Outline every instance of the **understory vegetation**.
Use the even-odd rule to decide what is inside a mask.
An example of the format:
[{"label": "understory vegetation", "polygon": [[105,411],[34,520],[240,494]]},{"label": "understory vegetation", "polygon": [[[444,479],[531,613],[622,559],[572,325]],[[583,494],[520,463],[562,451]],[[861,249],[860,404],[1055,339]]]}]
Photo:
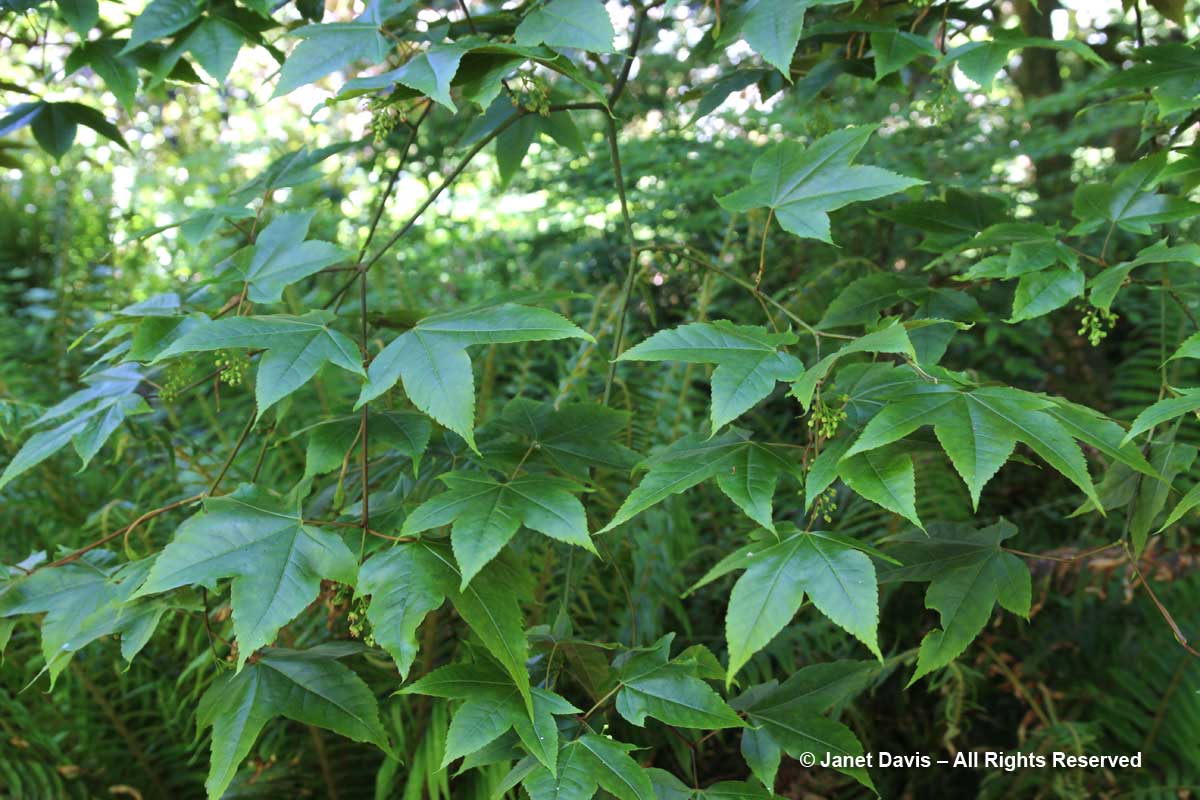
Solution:
[{"label": "understory vegetation", "polygon": [[[1200,150],[1200,62],[1194,4],[1183,0],[182,0],[0,0],[0,768],[0,798],[189,797],[632,800],[791,798],[1186,798],[1200,795],[1200,548],[1195,541],[1200,500]],[[1038,766],[1054,757],[1140,756],[1140,765]],[[954,766],[955,758],[1001,753],[1007,767]]]}]

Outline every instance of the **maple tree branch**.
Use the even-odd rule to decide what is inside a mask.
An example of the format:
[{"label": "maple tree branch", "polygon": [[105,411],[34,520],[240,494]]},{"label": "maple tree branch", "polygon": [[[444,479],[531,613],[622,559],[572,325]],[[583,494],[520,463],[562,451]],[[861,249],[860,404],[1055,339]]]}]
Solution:
[{"label": "maple tree branch", "polygon": [[612,165],[629,252],[629,257],[622,296],[620,310],[615,331],[612,353],[605,384],[602,403],[607,406],[610,399],[612,386],[615,379],[616,363],[622,349],[629,304],[635,280],[638,254],[625,188],[617,137],[618,133],[615,120],[610,116],[607,120],[609,146]]},{"label": "maple tree branch", "polygon": [[61,558],[37,568],[41,569],[61,566],[74,561],[91,551],[131,531],[147,521],[176,508],[195,502],[204,498],[207,494],[202,492],[182,499],[144,513],[126,526],[102,537],[95,541]]},{"label": "maple tree branch", "polygon": [[1176,641],[1191,655],[1200,658],[1200,652],[1191,646],[1171,614],[1159,599],[1141,571],[1133,554],[1127,542],[1122,542],[1127,560],[1140,582],[1147,592],[1159,612],[1170,628]]}]

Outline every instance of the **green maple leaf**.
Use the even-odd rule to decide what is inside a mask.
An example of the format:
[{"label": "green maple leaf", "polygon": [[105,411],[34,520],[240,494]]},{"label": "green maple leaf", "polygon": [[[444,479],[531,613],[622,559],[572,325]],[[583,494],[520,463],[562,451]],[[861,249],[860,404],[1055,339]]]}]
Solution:
[{"label": "green maple leaf", "polygon": [[742,212],[761,207],[770,207],[784,229],[796,235],[832,243],[828,213],[852,203],[876,199],[926,182],[875,167],[850,164],[876,128],[870,125],[836,131],[820,138],[806,148],[796,142],[783,142],[773,146],[754,162],[749,186],[717,199],[726,210]]},{"label": "green maple leaf", "polygon": [[257,369],[255,390],[258,418],[274,404],[297,390],[314,377],[324,364],[329,363],[359,375],[366,375],[358,348],[348,337],[328,327],[334,316],[328,311],[311,311],[302,316],[274,315],[212,319],[202,318],[153,358],[155,363],[183,353],[227,349],[266,349]]},{"label": "green maple leaf", "polygon": [[942,54],[928,37],[900,30],[873,31],[870,35],[871,50],[874,57],[875,78],[877,82],[888,75],[899,70],[921,56],[927,56],[938,60]]},{"label": "green maple leaf", "polygon": [[377,397],[402,380],[405,392],[416,407],[464,438],[472,449],[476,449],[474,437],[474,382],[467,347],[473,345],[580,338],[593,342],[591,336],[564,318],[550,311],[510,303],[427,317],[385,347],[371,362],[366,382],[356,408]]},{"label": "green maple leaf", "polygon": [[1082,185],[1076,190],[1072,213],[1079,222],[1071,232],[1075,235],[1091,232],[1106,224],[1140,235],[1152,234],[1152,225],[1187,219],[1200,214],[1200,205],[1178,197],[1161,194],[1156,191],[1167,164],[1167,152],[1163,151],[1138,161],[1120,173],[1112,183]]},{"label": "green maple leaf", "polygon": [[806,12],[810,7],[831,4],[836,0],[749,0],[727,12],[723,10],[717,47],[728,46],[740,35],[749,47],[775,68],[790,82],[791,78],[791,62],[804,27]]},{"label": "green maple leaf", "polygon": [[1167,240],[1163,239],[1139,252],[1134,259],[1108,268],[1102,271],[1088,281],[1089,297],[1091,304],[1105,311],[1109,311],[1118,292],[1133,270],[1145,265],[1154,264],[1181,263],[1195,265],[1200,265],[1200,246],[1192,243],[1175,246],[1167,246]]},{"label": "green maple leaf", "polygon": [[454,472],[438,476],[450,489],[424,502],[406,518],[402,531],[402,535],[413,535],[432,528],[451,525],[451,542],[455,558],[461,570],[461,586],[465,587],[478,572],[499,553],[521,526],[537,531],[551,538],[581,547],[596,554],[589,536],[584,508],[574,494],[583,491],[583,487],[568,480],[546,476],[529,475],[501,482],[484,473]]},{"label": "green maple leaf", "polygon": [[1108,63],[1083,42],[1073,39],[1056,40],[1048,38],[1023,36],[1018,28],[1006,29],[996,29],[991,39],[966,43],[953,48],[941,59],[936,69],[945,69],[956,64],[967,77],[985,89],[990,87],[999,71],[1008,65],[1011,52],[1018,49],[1031,48],[1043,48],[1069,51],[1103,70],[1109,69]]},{"label": "green maple leaf", "polygon": [[392,87],[398,83],[431,98],[452,111],[458,111],[450,93],[451,84],[458,71],[463,56],[480,46],[480,41],[449,42],[435,45],[415,55],[398,68],[375,75],[356,78],[346,82],[338,98],[356,95],[363,92]]},{"label": "green maple leaf", "polygon": [[518,441],[508,451],[517,462],[524,456],[528,466],[543,465],[586,479],[592,467],[629,471],[641,460],[639,455],[616,440],[627,433],[631,413],[592,403],[564,403],[558,406],[550,402],[540,403],[524,398],[515,398],[504,407],[496,423],[500,429],[517,437]]},{"label": "green maple leaf", "polygon": [[558,732],[554,715],[579,714],[580,710],[552,691],[539,688],[532,689],[532,715],[523,703],[521,690],[503,670],[489,662],[453,664],[437,669],[400,691],[405,694],[418,694],[463,701],[454,714],[447,732],[442,767],[461,757],[475,753],[512,729],[530,754],[552,773],[556,772],[559,751]]},{"label": "green maple leaf", "polygon": [[303,522],[298,506],[291,509],[251,485],[244,485],[232,494],[206,500],[203,512],[185,521],[165,549],[159,554],[146,581],[134,596],[139,597],[189,585],[213,586],[218,579],[233,578],[231,603],[234,630],[238,643],[238,665],[241,669],[251,654],[274,641],[278,630],[304,611],[318,596],[322,578],[353,586],[357,570],[357,558],[339,537]]},{"label": "green maple leaf", "polygon": [[752,655],[763,648],[791,621],[807,594],[819,611],[860,640],[877,656],[878,596],[875,568],[867,554],[886,559],[881,553],[848,537],[828,532],[803,532],[788,524],[780,527],[781,540],[768,539],[747,545],[724,559],[691,588],[691,592],[734,570],[746,570],[732,588],[726,618],[726,637],[729,651],[728,684]]},{"label": "green maple leaf", "polygon": [[630,757],[629,753],[637,749],[632,745],[589,732],[570,744],[579,750],[577,756],[590,778],[606,791],[622,800],[655,800],[656,795],[646,770]]},{"label": "green maple leaf", "polygon": [[1122,444],[1129,444],[1137,436],[1155,427],[1185,414],[1200,410],[1200,388],[1187,388],[1179,391],[1178,395],[1157,401],[1140,412],[1123,438]]},{"label": "green maple leaf", "polygon": [[840,359],[847,355],[867,352],[902,354],[915,361],[916,355],[904,325],[898,321],[893,321],[884,327],[851,341],[840,349],[824,357],[811,367],[793,384],[790,394],[798,400],[803,408],[808,409],[817,385],[825,378]]},{"label": "green maple leaf", "polygon": [[898,446],[878,449],[842,458],[837,465],[837,474],[848,487],[861,496],[908,520],[919,528],[924,528],[916,509],[915,471],[910,452]]},{"label": "green maple leaf", "polygon": [[933,425],[935,434],[969,491],[976,508],[983,488],[1011,455],[1017,441],[1026,444],[1048,464],[1078,486],[1098,508],[1102,508],[1080,447],[1074,440],[1076,436],[1091,444],[1100,443],[1104,452],[1148,474],[1154,473],[1143,457],[1115,440],[1116,431],[1106,428],[1084,438],[1079,429],[1093,427],[1075,411],[1052,400],[1008,387],[988,387],[966,391],[944,384],[926,386],[886,405],[870,420],[853,445],[842,456],[843,462],[897,441],[925,425]]},{"label": "green maple leaf", "polygon": [[[368,427],[371,455],[394,450],[408,457],[412,462],[414,475],[418,474],[421,457],[428,445],[432,431],[428,418],[415,412],[385,412],[369,414]],[[358,440],[361,424],[361,415],[350,415],[323,422],[298,432],[292,436],[308,433],[305,463],[305,477],[323,474],[339,469],[345,461],[346,455]]]},{"label": "green maple leaf", "polygon": [[711,730],[732,727],[741,727],[743,723],[737,715],[697,674],[697,665],[681,658],[669,661],[669,650],[675,634],[667,634],[642,652],[635,651],[621,664],[617,675],[619,686],[616,702],[617,712],[634,725],[644,726],[646,716],[652,717],[670,726]]},{"label": "green maple leaf", "polygon": [[673,329],[661,331],[621,354],[618,361],[677,361],[718,365],[711,375],[711,425],[714,433],[764,399],[775,387],[777,381],[796,381],[803,372],[803,365],[797,358],[779,350],[780,346],[793,344],[798,340],[794,333],[771,333],[758,326],[740,326],[727,321],[718,321],[711,323],[691,323]]},{"label": "green maple leaf", "polygon": [[[748,724],[743,733],[742,752],[755,776],[766,786],[773,787],[782,752],[786,751],[795,758],[810,751],[821,759],[822,755],[857,755],[862,753],[862,746],[852,732],[844,726],[823,716],[832,709],[840,708],[851,698],[866,688],[879,667],[869,662],[844,660],[810,665],[797,671],[781,684],[773,681],[750,687],[731,704],[745,713]],[[874,788],[868,773],[862,769],[839,769],[869,787]]]},{"label": "green maple leaf", "polygon": [[798,476],[797,468],[781,449],[748,440],[746,432],[734,429],[719,436],[706,438],[699,434],[688,435],[647,459],[640,466],[648,470],[641,481],[626,498],[614,517],[599,533],[611,530],[670,496],[684,491],[710,478],[716,478],[719,488],[749,516],[764,527],[772,528],[772,499],[780,476],[787,474]]},{"label": "green maple leaf", "polygon": [[330,644],[303,651],[269,648],[253,663],[236,673],[226,673],[217,678],[201,698],[197,713],[198,728],[212,727],[211,764],[205,785],[210,800],[222,797],[265,725],[274,718],[282,717],[333,731],[356,741],[370,742],[389,752],[387,737],[380,721],[375,697],[365,682],[336,659],[358,651],[360,647]]},{"label": "green maple leaf", "polygon": [[[457,611],[518,688],[528,711],[532,712],[533,702],[527,669],[528,647],[517,592],[523,578],[500,559],[493,561],[460,590],[461,576],[447,548],[430,542],[421,541],[400,544],[367,560],[360,569],[359,595],[372,595],[367,614],[378,641],[393,656],[402,675],[406,675],[418,650],[416,631],[425,616],[449,598]],[[404,591],[393,591],[396,586],[404,586]]]},{"label": "green maple leaf", "polygon": [[[126,417],[148,412],[150,408],[136,391],[143,379],[140,369],[133,364],[120,364],[94,373],[84,378],[85,387],[44,412],[30,426],[45,428],[31,435],[0,475],[0,490],[11,481],[49,458],[72,442],[84,469]],[[48,427],[49,423],[58,423],[53,427]]]},{"label": "green maple leaf", "polygon": [[884,572],[885,581],[931,581],[926,594],[926,606],[939,612],[941,627],[925,635],[919,650],[917,666],[909,685],[925,675],[948,664],[966,649],[987,623],[997,602],[1007,610],[1028,618],[1031,601],[1031,580],[1029,571],[1020,558],[1003,550],[1001,542],[1016,534],[1016,528],[1005,520],[979,531],[966,525],[931,525],[927,534],[901,536],[896,541],[897,547],[891,551],[906,566]]},{"label": "green maple leaf", "polygon": [[527,14],[515,31],[515,43],[524,46],[542,44],[552,47],[576,48],[598,53],[612,52],[615,33],[611,19],[602,0],[553,0]]},{"label": "green maple leaf", "polygon": [[315,23],[292,30],[289,34],[303,38],[284,62],[273,97],[283,96],[300,87],[317,80],[358,60],[364,60],[376,65],[386,59],[392,44],[379,28],[382,22],[378,11],[384,4],[371,3],[363,13],[352,22]]},{"label": "green maple leaf", "polygon": [[247,284],[247,300],[259,303],[278,303],[285,287],[347,258],[350,254],[331,243],[319,240],[305,240],[315,210],[282,214],[277,217],[257,235],[254,245],[241,249],[225,262],[227,266],[220,278],[235,278]]},{"label": "green maple leaf", "polygon": [[553,772],[538,765],[525,776],[522,785],[529,794],[531,800],[590,800],[598,790],[599,785],[593,764],[588,761],[582,748],[573,742],[562,743],[557,760],[557,769]]},{"label": "green maple leaf", "polygon": [[121,636],[121,652],[126,661],[131,661],[147,642],[169,605],[157,600],[128,601],[145,576],[151,563],[147,560],[114,565],[109,551],[94,551],[78,561],[50,569],[43,569],[0,583],[0,619],[30,614],[45,614],[40,623],[41,647],[51,688],[78,650],[104,636],[117,635]]}]

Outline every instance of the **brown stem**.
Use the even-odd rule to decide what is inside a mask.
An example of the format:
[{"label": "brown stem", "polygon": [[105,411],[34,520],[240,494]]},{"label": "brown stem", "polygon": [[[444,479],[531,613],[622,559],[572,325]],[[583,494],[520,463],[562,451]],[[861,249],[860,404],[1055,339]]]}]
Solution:
[{"label": "brown stem", "polygon": [[1123,542],[1127,560],[1159,612],[1170,628],[1177,642],[1190,654],[1200,658],[1200,653],[1189,644],[1186,638],[1171,614],[1161,602],[1139,568],[1127,542]]},{"label": "brown stem", "polygon": [[199,493],[147,512],[141,515],[130,524],[99,539],[57,560],[44,565],[37,569],[42,569],[56,567],[75,561],[88,552],[126,534],[145,522],[166,512],[199,500],[205,497],[205,493]]}]

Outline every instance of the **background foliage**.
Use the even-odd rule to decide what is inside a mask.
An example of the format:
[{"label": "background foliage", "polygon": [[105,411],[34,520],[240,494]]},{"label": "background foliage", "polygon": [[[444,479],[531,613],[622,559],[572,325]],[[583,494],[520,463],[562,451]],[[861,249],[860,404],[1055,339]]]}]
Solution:
[{"label": "background foliage", "polygon": [[[127,796],[509,797],[1191,797],[1200,785],[1200,665],[1189,641],[1200,621],[1194,508],[1200,504],[1196,203],[1200,70],[1192,5],[1179,0],[898,2],[808,0],[291,3],[154,0],[143,8],[93,0],[1,0],[0,224],[0,447],[0,795],[15,798]],[[1144,754],[1136,769],[804,768],[800,756],[884,751],[897,754]]]}]

